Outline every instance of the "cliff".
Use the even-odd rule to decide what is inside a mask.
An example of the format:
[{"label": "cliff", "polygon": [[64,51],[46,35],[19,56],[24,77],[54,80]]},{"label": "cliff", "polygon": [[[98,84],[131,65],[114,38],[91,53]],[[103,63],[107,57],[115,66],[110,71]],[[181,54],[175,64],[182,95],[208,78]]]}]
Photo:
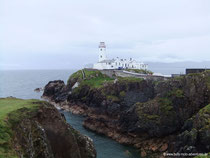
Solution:
[{"label": "cliff", "polygon": [[53,105],[48,103],[44,101],[34,100],[25,100],[13,98],[0,98],[0,129],[1,133],[0,138],[0,157],[6,157],[10,158],[19,157],[49,158],[92,158],[96,157],[96,152],[94,148],[92,140],[89,138],[80,134],[79,132],[74,129],[65,121],[65,117],[61,115],[57,109]]},{"label": "cliff", "polygon": [[165,152],[199,153],[205,153],[210,151],[210,147],[208,143],[210,140],[210,122],[209,118],[210,88],[210,71],[201,73],[188,75],[171,79],[166,81],[156,81],[133,78],[122,78],[118,77],[114,79],[101,74],[100,71],[84,71],[86,75],[82,75],[81,69],[70,77],[67,85],[62,81],[53,81],[48,83],[45,87],[43,96],[54,102],[62,108],[66,109],[78,114],[82,114],[87,116],[84,122],[84,127],[107,136],[121,143],[132,145],[139,149],[142,156],[159,157]]}]

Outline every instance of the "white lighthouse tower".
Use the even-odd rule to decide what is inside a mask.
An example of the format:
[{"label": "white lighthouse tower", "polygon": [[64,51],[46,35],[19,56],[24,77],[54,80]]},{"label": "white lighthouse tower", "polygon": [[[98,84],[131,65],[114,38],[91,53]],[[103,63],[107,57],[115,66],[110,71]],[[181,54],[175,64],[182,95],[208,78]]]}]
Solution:
[{"label": "white lighthouse tower", "polygon": [[129,60],[123,59],[119,59],[118,57],[115,59],[108,59],[106,55],[106,47],[105,42],[100,42],[99,47],[99,58],[98,62],[94,64],[92,68],[95,69],[101,70],[114,69],[147,69],[147,64],[145,64],[141,62],[136,61],[131,58]]},{"label": "white lighthouse tower", "polygon": [[99,47],[99,62],[106,60],[107,60],[106,53],[106,47],[105,42],[100,42]]}]

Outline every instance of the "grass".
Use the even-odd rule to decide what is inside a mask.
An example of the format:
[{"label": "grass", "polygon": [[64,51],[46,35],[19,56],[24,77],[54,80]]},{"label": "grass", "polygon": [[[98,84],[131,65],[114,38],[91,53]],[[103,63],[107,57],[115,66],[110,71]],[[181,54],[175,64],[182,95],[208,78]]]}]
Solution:
[{"label": "grass", "polygon": [[104,77],[104,75],[98,70],[91,71],[89,70],[85,70],[84,68],[83,72],[84,70],[85,76],[88,80],[88,78],[97,77]]},{"label": "grass", "polygon": [[198,112],[202,114],[206,113],[210,114],[210,104],[207,105]]},{"label": "grass", "polygon": [[[29,100],[25,100],[13,98],[0,98],[0,158],[17,158],[16,154],[13,148],[12,147],[13,144],[12,140],[13,136],[12,128],[19,120],[25,116],[24,113],[20,112],[19,110],[19,112],[16,110],[23,109],[27,109],[28,113],[29,111],[33,111],[36,109],[40,106],[40,101],[34,100],[35,99]],[[13,117],[11,122],[8,121],[9,117],[10,114]]]},{"label": "grass", "polygon": [[125,91],[121,91],[119,95],[119,96],[123,98],[124,97],[126,96],[126,92]]},{"label": "grass", "polygon": [[140,78],[130,77],[118,77],[118,81],[121,82],[140,82],[144,80],[145,79]]},{"label": "grass", "polygon": [[[114,82],[115,79],[110,77],[106,75],[101,73],[101,71],[97,70],[92,70],[94,71],[84,69],[85,77],[85,79],[82,78],[82,71],[80,70],[76,72],[71,76],[70,75],[69,82],[73,81],[74,83],[75,81],[75,80],[80,83],[78,87],[74,89],[73,89],[72,93],[75,95],[78,95],[82,91],[84,87],[88,86],[90,90],[93,89],[101,89],[103,94],[107,97],[107,99],[117,102],[119,101],[119,97],[125,97],[125,92],[123,92],[119,94],[116,94],[115,91],[113,93],[111,92],[112,88],[108,90],[103,91],[105,90],[103,88],[105,84],[109,84],[111,88]],[[129,83],[139,83],[145,79],[140,78],[130,77],[117,77],[118,81],[117,82],[126,86],[126,87],[125,91],[126,91],[129,86]],[[84,96],[82,99],[85,100]],[[113,96],[117,96],[118,97],[113,97]],[[70,82],[69,84],[71,84]]]},{"label": "grass", "polygon": [[34,99],[29,100],[25,100],[14,98],[0,98],[0,120],[4,120],[9,113],[13,111],[17,110],[24,107],[29,107],[27,108],[37,107],[37,104],[33,104],[31,103],[38,101]]},{"label": "grass", "polygon": [[208,89],[210,90],[210,76],[208,76],[207,78],[206,76],[206,81]]},{"label": "grass", "polygon": [[92,71],[84,70],[85,75],[86,79],[83,81],[83,85],[84,84],[88,85],[93,88],[97,88],[102,87],[105,82],[109,82],[115,80],[112,78],[108,77],[108,76],[103,74],[99,71],[98,70],[96,71]]},{"label": "grass", "polygon": [[69,78],[67,82],[68,85],[70,85],[71,80],[74,79],[82,79],[83,75],[82,74],[82,70],[80,70],[72,74]]},{"label": "grass", "polygon": [[166,98],[159,98],[160,109],[162,113],[163,112],[165,115],[169,115],[172,110],[173,110],[172,101],[170,99]]},{"label": "grass", "polygon": [[156,100],[151,100],[145,103],[139,103],[141,102],[136,103],[136,111],[140,120],[144,120],[146,122],[150,122],[150,123],[152,122],[156,124],[159,124],[160,118],[161,117],[157,114],[152,113],[154,112],[149,112],[146,110],[145,112],[145,107],[149,107],[153,104],[156,104]]},{"label": "grass", "polygon": [[114,80],[113,79],[108,77],[96,77],[98,78],[93,78],[89,80],[84,80],[82,84],[88,85],[89,86],[93,88],[98,88],[102,87],[105,82],[109,82]]},{"label": "grass", "polygon": [[119,102],[121,100],[116,96],[112,95],[108,95],[107,98],[107,99],[112,101],[113,102]]},{"label": "grass", "polygon": [[209,158],[210,154],[210,152],[208,153],[203,153],[203,156],[202,154],[195,157],[193,158]]},{"label": "grass", "polygon": [[[97,88],[102,87],[105,82],[109,83],[114,81],[114,78],[112,78],[108,76],[103,74],[98,70],[92,70],[94,71],[83,69],[85,75],[85,79],[83,79],[82,70],[80,70],[74,73],[70,76],[68,80],[68,83],[69,85],[72,80],[76,80],[79,81],[81,85],[87,85],[91,87],[92,88]],[[139,82],[143,80],[144,79],[132,77],[117,77],[119,82]],[[148,70],[143,70],[146,71]]]},{"label": "grass", "polygon": [[137,73],[144,74],[153,74],[153,72],[149,70],[139,69],[126,69],[126,71]]},{"label": "grass", "polygon": [[96,70],[92,71],[84,69],[85,79],[83,79],[82,72],[82,70],[80,70],[71,75],[68,81],[68,84],[70,84],[71,80],[75,79],[79,81],[80,82],[80,86],[85,85],[87,85],[91,87],[92,88],[97,88],[102,87],[105,82],[110,82],[114,80],[113,78],[108,77],[108,76],[101,73],[100,71]]},{"label": "grass", "polygon": [[200,119],[202,119],[203,129],[200,130],[206,130],[210,128],[210,116],[209,118],[210,114],[210,104],[209,104],[207,105],[203,108],[200,110],[198,114],[200,115]]},{"label": "grass", "polygon": [[168,93],[169,98],[170,96],[174,96],[178,98],[184,98],[184,93],[182,89],[181,89],[175,88],[177,89],[174,89]]}]

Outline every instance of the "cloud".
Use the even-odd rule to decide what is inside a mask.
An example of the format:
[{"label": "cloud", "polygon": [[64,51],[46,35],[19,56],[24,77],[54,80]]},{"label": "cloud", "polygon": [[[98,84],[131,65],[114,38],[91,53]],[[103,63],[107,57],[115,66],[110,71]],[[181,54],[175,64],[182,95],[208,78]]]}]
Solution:
[{"label": "cloud", "polygon": [[[80,0],[75,1],[71,0],[64,0],[60,1],[56,0],[12,0],[14,1],[0,0],[0,43],[1,61],[7,64],[18,64],[22,68],[29,67],[33,68],[40,67],[51,68],[56,67],[52,64],[51,60],[62,68],[66,66],[61,62],[68,63],[72,63],[66,67],[74,65],[82,66],[82,63],[89,63],[97,61],[97,46],[100,41],[106,41],[108,54],[111,58],[116,56],[129,57],[134,57],[144,61],[162,61],[166,62],[185,61],[202,61],[210,58],[210,28],[210,0],[178,0],[174,1],[162,0],[157,1],[155,0],[134,0],[130,1],[126,0],[107,0],[105,1],[91,0],[86,1]],[[32,64],[34,59],[43,61],[43,57],[45,62],[40,62],[41,65]],[[59,55],[64,57],[62,61],[56,60]]]}]

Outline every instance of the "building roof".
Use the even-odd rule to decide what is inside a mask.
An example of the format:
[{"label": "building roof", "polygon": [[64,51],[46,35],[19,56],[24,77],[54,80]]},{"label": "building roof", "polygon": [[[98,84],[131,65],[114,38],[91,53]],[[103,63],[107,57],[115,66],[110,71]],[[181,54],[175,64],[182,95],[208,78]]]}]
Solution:
[{"label": "building roof", "polygon": [[111,62],[111,63],[115,61],[114,59],[110,60],[104,60],[97,63],[106,63]]}]

